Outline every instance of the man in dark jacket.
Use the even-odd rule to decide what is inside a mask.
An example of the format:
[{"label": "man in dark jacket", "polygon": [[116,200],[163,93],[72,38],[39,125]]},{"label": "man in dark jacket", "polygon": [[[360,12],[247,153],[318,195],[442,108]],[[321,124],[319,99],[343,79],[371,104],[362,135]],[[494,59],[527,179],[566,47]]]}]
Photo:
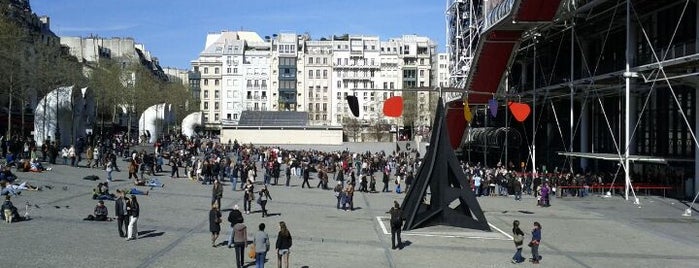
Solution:
[{"label": "man in dark jacket", "polygon": [[[389,213],[390,213],[391,234],[392,238],[392,249],[398,248],[402,249],[403,247],[400,234],[401,232],[403,221],[402,211],[397,201],[394,201],[394,207],[390,209]],[[396,240],[397,241],[397,248],[396,246]]]},{"label": "man in dark jacket", "polygon": [[232,248],[231,247],[234,241],[233,240],[234,231],[233,228],[237,223],[243,223],[244,219],[242,214],[239,210],[239,208],[237,204],[236,204],[230,212],[228,216],[228,220],[231,224],[231,229],[228,241],[228,248]]},{"label": "man in dark jacket", "polygon": [[[117,218],[118,228],[119,234],[122,238],[126,237],[126,235],[123,231],[127,229],[128,221],[124,219],[126,219],[126,212],[124,198],[124,193],[119,189],[116,190],[118,197],[115,202],[115,214]],[[123,225],[124,229],[121,229]]]}]

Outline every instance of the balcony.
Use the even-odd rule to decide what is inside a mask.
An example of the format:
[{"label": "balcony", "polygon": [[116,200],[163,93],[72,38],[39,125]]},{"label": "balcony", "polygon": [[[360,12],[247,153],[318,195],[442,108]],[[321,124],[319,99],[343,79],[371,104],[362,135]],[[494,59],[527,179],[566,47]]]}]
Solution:
[{"label": "balcony", "polygon": [[296,74],[294,73],[288,73],[284,74],[280,74],[279,77],[281,79],[292,79],[296,78]]}]

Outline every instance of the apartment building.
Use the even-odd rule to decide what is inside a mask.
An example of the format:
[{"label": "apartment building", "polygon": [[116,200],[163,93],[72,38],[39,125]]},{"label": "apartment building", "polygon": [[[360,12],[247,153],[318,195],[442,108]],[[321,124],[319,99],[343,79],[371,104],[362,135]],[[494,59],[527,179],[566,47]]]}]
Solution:
[{"label": "apartment building", "polygon": [[332,46],[331,42],[323,41],[314,41],[310,40],[305,42],[305,49],[302,51],[303,55],[304,72],[302,74],[303,87],[306,92],[305,105],[305,110],[309,116],[309,124],[314,125],[330,125],[329,121],[332,117],[331,111],[333,107],[340,107],[331,102],[332,94],[333,69],[332,60]]},{"label": "apartment building", "polygon": [[[205,127],[214,130],[223,124],[236,124],[242,110],[299,111],[308,112],[309,125],[342,125],[344,118],[352,117],[345,100],[348,95],[357,95],[360,103],[360,120],[367,123],[379,120],[395,125],[405,124],[401,118],[384,118],[382,111],[383,100],[396,95],[403,95],[400,89],[421,87],[428,88],[432,86],[432,67],[435,56],[435,44],[427,37],[408,35],[383,41],[377,36],[345,35],[328,39],[312,40],[308,34],[282,33],[263,39],[255,32],[225,32],[208,34],[205,50],[192,63],[193,71],[201,74],[201,107],[204,112]],[[406,104],[410,106],[414,114],[410,115],[410,124],[429,125],[431,118],[429,108],[429,92],[413,92]]]}]

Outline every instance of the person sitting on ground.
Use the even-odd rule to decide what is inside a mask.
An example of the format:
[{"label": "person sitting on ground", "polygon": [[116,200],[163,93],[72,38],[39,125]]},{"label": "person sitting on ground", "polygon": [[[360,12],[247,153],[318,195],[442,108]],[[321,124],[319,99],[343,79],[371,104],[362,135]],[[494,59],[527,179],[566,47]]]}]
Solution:
[{"label": "person sitting on ground", "polygon": [[4,166],[0,172],[0,181],[5,181],[9,183],[10,183],[14,182],[17,178],[11,171],[11,170],[9,166]]},{"label": "person sitting on ground", "polygon": [[27,182],[23,182],[20,184],[16,184],[8,183],[5,181],[0,181],[0,186],[2,190],[0,191],[0,195],[20,195],[22,190],[38,191],[42,191],[41,187],[37,187],[29,184]]},{"label": "person sitting on ground", "polygon": [[17,207],[15,207],[11,201],[11,197],[9,195],[5,197],[5,200],[0,209],[3,213],[0,213],[0,217],[1,216],[3,221],[7,223],[17,222],[25,220],[26,218],[19,215]]},{"label": "person sitting on ground", "polygon": [[97,188],[93,188],[93,194],[92,198],[96,200],[115,200],[116,197],[113,194],[109,193],[108,183],[106,182],[102,182],[104,183],[98,183]]},{"label": "person sitting on ground", "polygon": [[103,200],[99,200],[94,210],[94,215],[89,215],[83,220],[94,221],[111,221],[111,218],[108,217],[108,210],[106,206],[105,207],[104,202]]},{"label": "person sitting on ground", "polygon": [[6,163],[6,164],[8,167],[13,166],[17,163],[16,162],[15,156],[10,150],[5,157]]},{"label": "person sitting on ground", "polygon": [[32,160],[30,163],[30,171],[33,172],[41,172],[46,170],[38,159],[32,159]]}]

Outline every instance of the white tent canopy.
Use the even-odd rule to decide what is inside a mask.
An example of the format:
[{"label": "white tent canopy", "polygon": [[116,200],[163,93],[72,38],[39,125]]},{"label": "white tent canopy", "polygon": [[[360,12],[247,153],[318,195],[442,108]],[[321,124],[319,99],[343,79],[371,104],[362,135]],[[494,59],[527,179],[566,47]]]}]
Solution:
[{"label": "white tent canopy", "polygon": [[139,121],[139,129],[140,135],[150,133],[150,138],[147,142],[151,143],[155,142],[162,131],[167,125],[174,122],[174,112],[170,104],[164,103],[154,105],[146,109],[141,115]]},{"label": "white tent canopy", "polygon": [[69,145],[73,143],[75,139],[86,135],[95,118],[95,105],[91,90],[87,88],[81,88],[80,94],[74,94],[73,90],[74,86],[67,86],[65,87],[60,87],[50,92],[40,100],[34,112],[35,116],[34,125],[34,138],[38,146],[43,145],[44,141],[48,140],[55,141],[57,133],[59,136],[58,146]]},{"label": "white tent canopy", "polygon": [[186,135],[188,137],[192,137],[195,133],[195,128],[197,125],[201,126],[202,124],[202,113],[200,112],[195,112],[186,116],[183,120],[181,125],[182,127],[182,134]]}]

